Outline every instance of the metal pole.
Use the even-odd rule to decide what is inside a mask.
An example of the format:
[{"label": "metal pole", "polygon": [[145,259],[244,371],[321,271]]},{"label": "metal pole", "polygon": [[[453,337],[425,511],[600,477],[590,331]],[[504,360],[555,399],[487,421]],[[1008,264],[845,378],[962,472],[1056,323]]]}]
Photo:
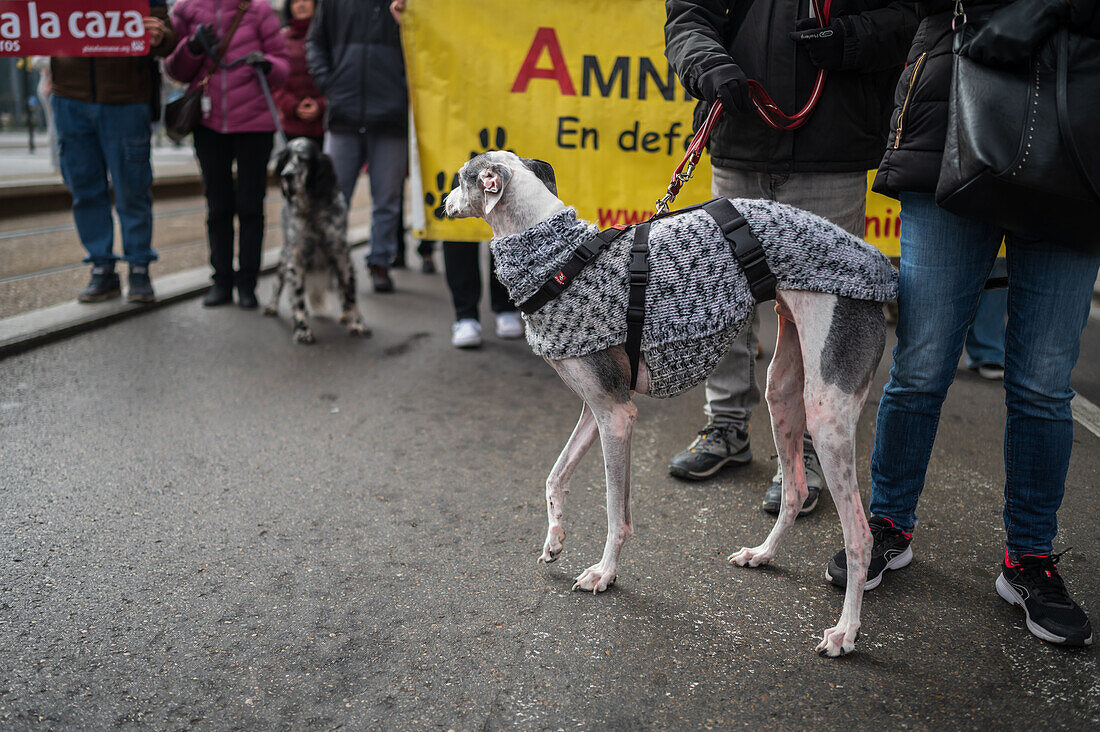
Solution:
[{"label": "metal pole", "polygon": [[35,153],[34,125],[35,121],[33,116],[34,106],[31,101],[33,97],[30,91],[31,57],[25,57],[23,60],[23,69],[22,80],[24,108],[25,112],[28,132],[28,148],[30,153]]}]

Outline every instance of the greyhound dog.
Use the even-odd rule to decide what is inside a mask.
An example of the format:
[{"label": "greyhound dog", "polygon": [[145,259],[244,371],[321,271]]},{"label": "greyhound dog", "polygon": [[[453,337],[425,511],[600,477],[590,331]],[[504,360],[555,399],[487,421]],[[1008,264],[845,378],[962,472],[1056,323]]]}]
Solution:
[{"label": "greyhound dog", "polygon": [[[733,552],[728,561],[751,568],[769,563],[807,495],[801,440],[805,428],[812,434],[841,522],[849,574],[839,623],[824,632],[817,652],[834,657],[852,651],[860,626],[860,611],[872,540],[858,491],[855,463],[855,434],[857,421],[885,346],[885,323],[878,302],[785,287],[781,263],[774,262],[766,236],[757,233],[779,282],[775,307],[779,317],[778,341],[768,373],[766,396],[783,477],[783,505],[773,529],[761,545]],[[616,579],[621,548],[633,532],[630,505],[630,442],[637,411],[632,396],[652,392],[654,373],[644,355],[638,365],[636,390],[630,388],[631,367],[622,339],[610,345],[578,357],[544,357],[583,402],[579,420],[545,482],[548,530],[539,561],[552,562],[561,554],[564,539],[563,516],[569,481],[578,463],[599,436],[605,461],[608,532],[602,558],[575,578],[574,590],[604,592]],[[524,159],[510,152],[492,151],[474,157],[461,168],[458,185],[445,198],[445,213],[452,218],[479,216],[491,226],[499,277],[514,295],[516,273],[505,271],[509,252],[504,250],[547,221],[573,212],[558,197],[553,169],[543,161]],[[807,218],[826,236],[851,236],[818,217],[770,202],[736,199],[736,204],[748,219],[753,203],[777,206],[769,215]],[[544,325],[528,315],[528,338],[534,347]],[[700,242],[680,239],[667,246],[699,250]],[[654,221],[650,241],[659,240],[658,226],[682,216]],[[623,249],[604,252],[599,258],[622,256]],[[552,275],[561,264],[561,260],[547,264]],[[896,290],[896,272],[886,264]]]}]

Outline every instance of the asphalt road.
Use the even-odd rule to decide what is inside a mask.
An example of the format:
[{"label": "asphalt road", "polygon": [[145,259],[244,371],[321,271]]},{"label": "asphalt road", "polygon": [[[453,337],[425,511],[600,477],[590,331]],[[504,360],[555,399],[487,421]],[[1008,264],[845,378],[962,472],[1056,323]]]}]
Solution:
[{"label": "asphalt road", "polygon": [[[842,595],[823,580],[824,565],[842,539],[831,501],[796,526],[771,568],[751,571],[726,564],[728,553],[765,536],[772,519],[759,510],[760,493],[774,469],[767,420],[761,412],[752,426],[755,462],[706,482],[687,485],[666,475],[666,462],[701,425],[701,388],[671,402],[642,399],[634,441],[633,508],[637,536],[626,545],[617,585],[601,596],[569,592],[573,576],[598,559],[605,529],[601,460],[595,450],[577,472],[567,509],[566,551],[553,566],[535,564],[545,530],[543,480],[579,413],[579,403],[522,341],[500,342],[490,334],[479,352],[457,352],[449,346],[450,303],[441,277],[398,272],[396,295],[363,297],[374,338],[350,340],[335,323],[317,321],[315,347],[292,345],[286,305],[279,321],[233,308],[204,311],[196,300],[174,305],[0,362],[0,568],[0,727],[7,729],[305,729],[535,729],[918,728],[1083,728],[1100,726],[1098,652],[1052,648],[1025,632],[1021,615],[998,598],[993,588],[1001,547],[1001,388],[963,372],[949,396],[924,495],[913,563],[867,595],[857,653],[836,661],[815,655],[816,637],[839,616]],[[1079,427],[1057,546],[1073,548],[1060,565],[1077,599],[1100,621],[1099,438]],[[1100,326],[1090,323],[1077,379],[1096,384]],[[860,426],[860,477],[865,487],[875,406],[869,403]],[[873,394],[880,393],[889,359],[885,358]]]}]

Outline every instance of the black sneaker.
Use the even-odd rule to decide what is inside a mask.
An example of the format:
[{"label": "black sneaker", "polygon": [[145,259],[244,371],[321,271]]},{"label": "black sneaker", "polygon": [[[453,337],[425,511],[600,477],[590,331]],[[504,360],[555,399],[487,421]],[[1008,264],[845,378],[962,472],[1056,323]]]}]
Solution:
[{"label": "black sneaker", "polygon": [[1006,550],[1002,571],[996,581],[997,592],[1005,601],[1022,608],[1025,613],[1027,629],[1038,638],[1052,643],[1074,646],[1090,645],[1093,640],[1091,624],[1086,614],[1069,595],[1056,567],[1061,554],[1049,555],[1023,555],[1018,562],[1012,562]]},{"label": "black sneaker", "polygon": [[747,432],[734,426],[720,425],[712,423],[699,432],[697,437],[687,449],[674,456],[670,462],[669,469],[670,474],[681,479],[699,480],[712,476],[727,464],[744,465],[751,461],[752,455]]},{"label": "black sneaker", "polygon": [[152,285],[147,266],[141,265],[135,265],[130,267],[128,277],[128,286],[127,301],[138,303],[151,303],[155,302],[155,294]]},{"label": "black sneaker", "polygon": [[77,296],[78,301],[84,303],[98,302],[120,296],[121,292],[120,279],[112,267],[99,265],[93,267],[90,282]]},{"label": "black sneaker", "polygon": [[389,268],[381,265],[369,264],[368,269],[372,284],[373,290],[378,293],[389,293],[394,291],[394,284],[389,272]]},{"label": "black sneaker", "polygon": [[[815,452],[804,444],[803,457],[807,487],[807,497],[796,517],[801,517],[812,513],[816,508],[825,482],[819,460]],[[761,508],[766,512],[774,515],[779,513],[782,505],[782,472],[781,465],[770,486],[765,492]]]},{"label": "black sneaker", "polygon": [[[872,590],[880,584],[885,571],[899,569],[909,564],[913,557],[910,545],[912,534],[899,530],[889,518],[873,516],[868,522],[873,539],[873,545],[864,590]],[[847,581],[846,551],[840,550],[829,563],[825,576],[830,583],[845,588]]]}]

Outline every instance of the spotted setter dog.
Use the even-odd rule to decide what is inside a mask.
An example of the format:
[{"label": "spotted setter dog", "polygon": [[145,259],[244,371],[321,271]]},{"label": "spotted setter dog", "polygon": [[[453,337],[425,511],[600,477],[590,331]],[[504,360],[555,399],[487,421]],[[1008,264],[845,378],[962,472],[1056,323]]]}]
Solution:
[{"label": "spotted setter dog", "polygon": [[297,138],[290,141],[278,157],[276,167],[284,200],[281,217],[284,238],[273,296],[263,314],[277,316],[279,299],[285,284],[290,283],[293,314],[293,341],[305,344],[314,343],[314,337],[309,322],[306,302],[315,311],[324,308],[327,291],[336,290],[342,295],[340,322],[347,325],[350,335],[369,336],[371,332],[364,322],[357,305],[356,277],[347,240],[347,208],[342,195],[338,189],[332,159],[307,138]]}]

